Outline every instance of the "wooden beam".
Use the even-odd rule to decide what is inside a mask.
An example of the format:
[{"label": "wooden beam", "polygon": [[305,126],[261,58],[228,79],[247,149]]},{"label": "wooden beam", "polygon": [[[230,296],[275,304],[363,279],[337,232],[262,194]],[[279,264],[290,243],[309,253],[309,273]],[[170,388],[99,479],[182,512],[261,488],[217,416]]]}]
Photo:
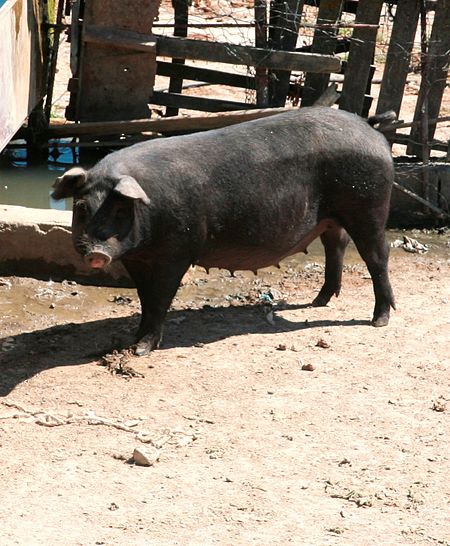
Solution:
[{"label": "wooden beam", "polygon": [[[349,53],[343,88],[339,104],[339,108],[355,113],[362,114],[364,106],[364,97],[366,93],[371,66],[373,60],[376,42],[377,29],[372,27],[366,28],[359,27],[354,29],[352,37],[352,41]],[[362,23],[371,25],[378,24],[383,3],[383,0],[359,0],[356,16],[356,23]]]},{"label": "wooden beam", "polygon": [[101,27],[94,25],[85,24],[83,28],[83,42],[96,43],[104,45],[109,45],[113,47],[120,47],[137,51],[150,52],[154,53],[156,50],[156,41],[154,36],[115,28]]},{"label": "wooden beam", "polygon": [[[303,95],[301,106],[308,106],[313,104],[324,92],[327,88],[329,81],[329,75],[308,73],[305,80]],[[337,46],[337,28],[324,30],[319,27],[315,30],[311,50],[312,53],[334,54]],[[317,20],[318,25],[331,22],[337,22],[341,16],[343,0],[322,0],[320,4]]]},{"label": "wooden beam", "polygon": [[249,109],[256,108],[256,105],[253,106],[250,104],[232,101],[185,95],[180,94],[154,91],[149,100],[150,104],[156,104],[169,107],[173,107],[211,112],[233,111],[240,109]]},{"label": "wooden beam", "polygon": [[310,53],[292,52],[265,49],[226,43],[213,42],[155,35],[157,43],[156,49],[157,55],[162,56],[218,62],[236,65],[257,66],[263,68],[306,71],[322,73],[339,72],[342,63],[337,57],[330,55],[322,55]]},{"label": "wooden beam", "polygon": [[244,110],[195,116],[178,116],[166,118],[121,121],[103,122],[90,122],[66,124],[60,124],[52,123],[46,133],[47,138],[57,138],[78,137],[84,135],[91,135],[95,136],[108,135],[135,134],[145,132],[154,132],[158,133],[199,130],[206,130],[218,128],[255,119],[272,116],[290,110],[283,108],[270,108],[264,109]]},{"label": "wooden beam", "polygon": [[195,66],[185,65],[176,65],[162,61],[157,61],[157,74],[161,76],[171,77],[176,71],[182,79],[204,82],[217,85],[223,85],[247,89],[256,89],[255,77],[241,74],[231,73],[215,70]]},{"label": "wooden beam", "polygon": [[[188,30],[188,11],[189,7],[188,0],[172,0],[172,4],[174,8],[174,36],[186,37]],[[172,93],[181,93],[183,88],[183,80],[179,75],[170,77],[169,92]],[[178,107],[166,107],[166,116],[174,116],[178,115]],[[173,64],[180,66],[185,63],[185,59],[177,59],[175,58],[171,60]]]},{"label": "wooden beam", "polygon": [[[444,91],[448,81],[448,76],[450,57],[450,0],[443,0],[437,3],[433,26],[431,33],[426,61],[427,63],[427,77],[422,79],[415,110],[414,121],[421,121],[424,101],[427,101],[427,116],[431,119],[438,117]],[[414,143],[422,141],[421,130],[420,126],[411,131],[411,142],[407,153],[421,155],[420,147]],[[434,135],[436,125],[432,123],[428,125],[428,140],[431,141]]]},{"label": "wooden beam", "polygon": [[396,10],[382,81],[376,111],[377,114],[392,110],[399,115],[404,92],[404,88],[409,70],[410,58],[418,22],[421,0],[399,0]]},{"label": "wooden beam", "polygon": [[[254,6],[255,20],[255,47],[263,49],[267,47],[267,0],[255,0]],[[256,99],[257,107],[264,108],[269,106],[269,89],[268,70],[265,68],[255,67]]]},{"label": "wooden beam", "polygon": [[[269,45],[275,49],[286,51],[291,51],[295,50],[304,1],[302,0],[279,0],[272,4],[274,10],[280,10],[273,21],[276,26],[275,32],[272,41]],[[284,106],[289,89],[290,77],[290,70],[283,70],[281,66],[280,69],[273,70],[269,75],[269,80],[271,84],[269,87],[269,99],[272,106],[279,107]],[[272,16],[270,23],[272,26]]]}]

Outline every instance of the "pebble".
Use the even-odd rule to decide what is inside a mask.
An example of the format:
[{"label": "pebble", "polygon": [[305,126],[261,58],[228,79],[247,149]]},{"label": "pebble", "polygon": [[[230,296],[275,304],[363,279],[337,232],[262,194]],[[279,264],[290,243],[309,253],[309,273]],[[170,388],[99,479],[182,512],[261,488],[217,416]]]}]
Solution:
[{"label": "pebble", "polygon": [[136,465],[143,466],[151,466],[159,460],[160,453],[158,449],[147,447],[138,447],[134,449],[133,455],[133,459]]},{"label": "pebble", "polygon": [[307,364],[303,364],[301,368],[304,371],[313,371],[315,370],[315,366],[313,364],[309,363]]}]

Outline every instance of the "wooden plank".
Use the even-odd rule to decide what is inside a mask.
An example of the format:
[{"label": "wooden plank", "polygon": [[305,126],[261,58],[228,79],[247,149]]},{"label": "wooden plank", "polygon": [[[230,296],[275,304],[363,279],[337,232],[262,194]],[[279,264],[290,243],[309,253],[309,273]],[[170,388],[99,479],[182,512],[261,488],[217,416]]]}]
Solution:
[{"label": "wooden plank", "polygon": [[186,65],[181,65],[175,66],[171,63],[161,61],[157,61],[157,74],[163,76],[169,77],[173,75],[175,70],[184,79],[203,82],[218,85],[223,85],[247,89],[256,89],[255,77],[235,73],[231,73],[194,66]]},{"label": "wooden plank", "polygon": [[[186,37],[188,30],[188,11],[189,5],[187,0],[172,0],[172,4],[174,8],[174,36]],[[183,79],[179,76],[175,77],[171,77],[169,87],[169,93],[181,93],[183,86]],[[178,108],[174,107],[166,107],[166,116],[173,116],[178,115]],[[171,60],[173,64],[181,66],[185,63],[185,59],[177,59],[175,58]]]},{"label": "wooden plank", "polygon": [[[255,0],[254,10],[255,14],[255,47],[263,49],[267,47],[267,0]],[[269,95],[268,70],[265,68],[255,67],[256,95],[256,102],[258,107],[263,108],[269,106]]]},{"label": "wooden plank", "polygon": [[[274,21],[277,27],[273,38],[269,45],[273,48],[285,51],[293,51],[296,46],[298,35],[300,21],[304,4],[303,0],[285,0],[280,2],[274,3],[274,9],[281,10],[277,15]],[[271,106],[278,107],[284,106],[289,89],[290,77],[290,70],[280,70],[276,69],[269,73],[269,99]]]},{"label": "wooden plank", "polygon": [[[448,79],[450,56],[450,0],[443,0],[437,3],[433,27],[431,33],[427,58],[427,77],[422,79],[415,110],[414,121],[420,121],[422,118],[422,112],[424,108],[427,112],[428,119],[438,118],[443,95]],[[422,150],[414,143],[422,141],[421,130],[420,126],[415,128],[411,132],[411,142],[406,153],[421,156]],[[428,141],[432,140],[435,132],[436,124],[432,123],[428,125]],[[425,101],[427,101],[426,108],[424,106]]]},{"label": "wooden plank", "polygon": [[[373,60],[376,42],[377,29],[372,27],[366,28],[362,27],[358,27],[353,30],[352,41],[349,53],[347,66],[343,88],[339,104],[339,108],[359,114],[363,113],[364,101],[364,96],[366,92],[369,79],[370,69]],[[378,24],[383,3],[383,0],[359,0],[356,16],[356,23],[373,25]]]},{"label": "wooden plank", "polygon": [[409,71],[410,58],[417,26],[420,9],[421,0],[399,0],[397,6],[388,50],[386,60],[377,106],[376,113],[382,113],[389,110],[393,110],[399,116],[407,76]]},{"label": "wooden plank", "polygon": [[119,28],[101,27],[91,24],[85,24],[83,28],[83,42],[92,43],[111,46],[117,48],[118,47],[135,51],[141,51],[147,53],[156,53],[156,41],[152,35],[145,34],[131,31],[124,30]]},{"label": "wooden plank", "polygon": [[[306,76],[301,105],[306,106],[312,105],[322,94],[326,89],[329,83],[329,75],[308,73]],[[311,52],[315,53],[330,54],[334,54],[337,46],[337,29],[328,29],[324,30],[319,28],[315,30],[311,48]],[[338,21],[342,12],[342,0],[322,0],[320,4],[317,21],[317,25],[330,22],[334,23]]]},{"label": "wooden plank", "polygon": [[102,122],[90,122],[66,124],[51,123],[47,133],[48,138],[78,137],[85,135],[91,135],[95,136],[108,135],[135,134],[145,132],[154,132],[158,133],[200,130],[207,130],[270,116],[289,111],[284,108],[270,108],[266,109],[255,109],[216,113],[204,114],[200,116],[176,116],[168,118]]},{"label": "wooden plank", "polygon": [[244,46],[227,43],[212,42],[174,37],[155,35],[157,42],[156,52],[158,56],[177,57],[238,65],[255,66],[276,69],[307,71],[323,73],[340,71],[341,62],[337,57],[330,55],[322,55],[310,53],[275,51],[248,46]]},{"label": "wooden plank", "polygon": [[185,95],[179,94],[154,91],[149,100],[151,104],[156,104],[164,106],[175,107],[193,110],[197,110],[211,112],[231,111],[241,109],[247,109],[256,108],[256,105],[249,104],[240,102]]}]

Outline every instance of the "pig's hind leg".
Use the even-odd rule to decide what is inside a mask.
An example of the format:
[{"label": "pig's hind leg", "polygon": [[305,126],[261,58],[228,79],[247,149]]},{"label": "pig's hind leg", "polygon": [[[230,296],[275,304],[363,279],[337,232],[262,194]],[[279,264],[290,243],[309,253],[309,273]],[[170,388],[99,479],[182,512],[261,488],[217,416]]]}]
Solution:
[{"label": "pig's hind leg", "polygon": [[321,240],[325,250],[325,281],[317,297],[313,300],[312,305],[316,307],[321,306],[325,306],[329,301],[333,295],[338,296],[340,292],[342,275],[343,263],[345,251],[349,241],[349,237],[344,228],[336,223],[330,225],[330,227],[320,235]]},{"label": "pig's hind leg", "polygon": [[348,232],[355,244],[359,253],[366,264],[372,279],[375,301],[372,325],[378,327],[388,325],[391,307],[395,310],[395,301],[388,274],[389,247],[385,235],[385,221],[387,216],[388,206],[386,205],[368,211],[363,215],[355,214],[345,225]]}]

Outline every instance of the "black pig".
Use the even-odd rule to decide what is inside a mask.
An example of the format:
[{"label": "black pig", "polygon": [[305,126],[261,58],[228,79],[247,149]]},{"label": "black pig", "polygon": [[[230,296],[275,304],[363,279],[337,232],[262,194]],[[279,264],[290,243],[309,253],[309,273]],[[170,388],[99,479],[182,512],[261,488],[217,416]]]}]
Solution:
[{"label": "black pig", "polygon": [[57,199],[73,196],[73,238],[76,249],[93,268],[102,268],[119,258],[136,284],[143,314],[137,334],[136,354],[142,355],[158,347],[166,314],[183,276],[191,264],[235,270],[255,270],[275,264],[286,257],[305,250],[319,235],[326,251],[325,281],[312,305],[322,306],[340,292],[344,252],[351,236],[371,275],[375,296],[373,326],[386,326],[394,299],[388,276],[388,248],[384,236],[394,172],[390,150],[384,137],[356,115],[326,107],[310,107],[211,131],[140,143],[110,154],[88,171],[75,167],[56,180],[52,196]]}]

